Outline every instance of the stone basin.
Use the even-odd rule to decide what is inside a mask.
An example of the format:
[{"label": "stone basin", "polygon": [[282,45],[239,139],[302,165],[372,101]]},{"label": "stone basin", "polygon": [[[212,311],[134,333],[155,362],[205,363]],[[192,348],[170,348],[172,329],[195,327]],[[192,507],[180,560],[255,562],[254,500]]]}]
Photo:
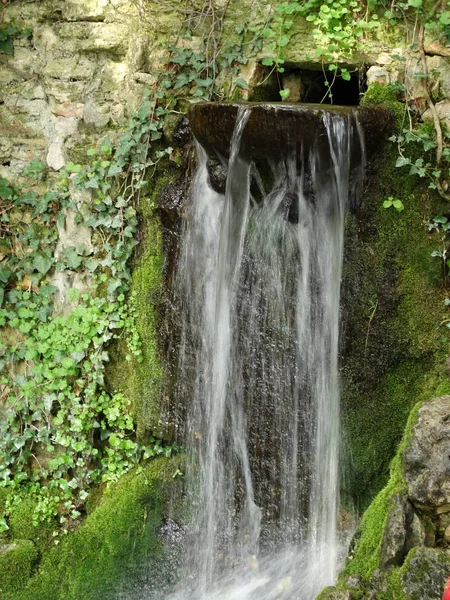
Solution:
[{"label": "stone basin", "polygon": [[193,133],[209,155],[219,154],[224,157],[228,157],[230,143],[239,107],[248,105],[252,109],[244,131],[241,148],[241,152],[254,160],[270,158],[294,152],[299,158],[312,144],[327,140],[322,117],[324,113],[348,115],[357,115],[365,136],[367,159],[371,159],[393,127],[393,117],[389,111],[381,107],[354,107],[317,104],[261,103],[211,103],[196,103],[190,106],[188,114]]}]

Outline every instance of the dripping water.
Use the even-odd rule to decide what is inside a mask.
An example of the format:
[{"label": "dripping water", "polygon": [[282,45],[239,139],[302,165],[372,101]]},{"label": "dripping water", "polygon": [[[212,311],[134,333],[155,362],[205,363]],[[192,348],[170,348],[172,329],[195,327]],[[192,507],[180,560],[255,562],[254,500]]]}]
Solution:
[{"label": "dripping water", "polygon": [[[178,404],[190,407],[187,422],[187,481],[191,515],[185,550],[185,564],[172,600],[312,600],[324,586],[334,584],[343,548],[337,530],[338,509],[339,407],[338,356],[339,302],[345,211],[351,194],[361,186],[365,153],[357,117],[323,112],[324,137],[300,157],[286,155],[269,164],[268,173],[257,173],[258,200],[252,195],[255,168],[240,150],[251,108],[240,108],[231,142],[225,195],[218,194],[209,187],[206,152],[198,145],[199,166],[194,180],[176,286],[182,303],[183,324],[180,351]],[[350,163],[357,143],[359,160],[355,168]]]}]

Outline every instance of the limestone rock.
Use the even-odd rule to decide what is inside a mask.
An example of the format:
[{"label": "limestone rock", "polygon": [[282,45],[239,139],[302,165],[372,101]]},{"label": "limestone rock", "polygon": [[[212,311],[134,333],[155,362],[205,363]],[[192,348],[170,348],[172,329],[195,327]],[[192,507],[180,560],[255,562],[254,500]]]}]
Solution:
[{"label": "limestone rock", "polygon": [[283,78],[283,88],[291,90],[289,96],[287,100],[290,102],[300,102],[303,96],[304,90],[304,86],[301,77],[295,72],[290,74]]},{"label": "limestone rock", "polygon": [[448,99],[450,100],[450,63],[449,59],[435,55],[437,56],[427,57],[427,69],[433,82],[436,82],[435,85],[438,89],[438,97]]},{"label": "limestone rock", "polygon": [[420,548],[415,551],[413,556],[409,561],[407,569],[401,579],[402,588],[404,592],[410,600],[441,600],[446,580],[450,572],[450,556],[443,551],[430,548]]},{"label": "limestone rock", "polygon": [[447,544],[450,544],[450,525],[448,525],[444,533],[444,539]]},{"label": "limestone rock", "polygon": [[384,66],[373,65],[368,69],[367,74],[367,84],[370,85],[376,83],[383,85],[389,85],[394,83],[399,80],[399,75],[398,71],[389,69]]},{"label": "limestone rock", "polygon": [[[71,210],[67,210],[64,226],[57,224],[59,239],[55,252],[55,256],[59,259],[66,248],[76,247],[80,254],[87,256],[93,252],[93,246],[91,238],[91,229],[82,224],[75,221],[78,213]],[[78,190],[73,186],[71,186],[71,196],[78,208],[78,211],[83,214],[84,211],[83,206],[90,202],[90,194],[85,190]]]},{"label": "limestone rock", "polygon": [[51,112],[57,116],[78,118],[79,119],[83,117],[84,104],[78,103],[64,102],[66,103],[56,105]]},{"label": "limestone rock", "polygon": [[86,124],[92,125],[96,127],[103,127],[107,125],[110,120],[110,115],[108,107],[102,107],[96,103],[93,99],[89,99],[86,103],[84,107],[84,112],[83,119]]},{"label": "limestone rock", "polygon": [[109,0],[66,0],[63,4],[63,18],[68,21],[103,21],[106,15],[106,9],[109,3]]},{"label": "limestone rock", "polygon": [[403,457],[404,474],[408,487],[408,496],[412,503],[432,510],[450,504],[450,396],[443,396],[424,404],[419,411],[418,421],[413,430],[411,439]]},{"label": "limestone rock", "polygon": [[439,41],[435,40],[435,41],[429,43],[425,43],[424,48],[426,54],[431,55],[450,57],[450,47],[442,45]]},{"label": "limestone rock", "polygon": [[392,504],[384,532],[381,550],[381,556],[380,563],[382,568],[386,569],[392,566],[400,566],[403,562],[406,552],[407,528],[413,517],[411,506],[404,495],[400,494],[396,494],[392,500]]}]

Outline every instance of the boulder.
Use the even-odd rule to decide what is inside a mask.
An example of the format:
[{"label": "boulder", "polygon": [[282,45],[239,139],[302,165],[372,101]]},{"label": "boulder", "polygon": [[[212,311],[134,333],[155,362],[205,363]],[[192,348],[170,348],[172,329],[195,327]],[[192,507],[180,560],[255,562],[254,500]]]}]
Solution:
[{"label": "boulder", "polygon": [[384,569],[394,566],[399,566],[403,563],[406,553],[407,532],[413,519],[412,507],[405,496],[401,494],[396,494],[392,499],[392,503],[383,536],[380,565]]},{"label": "boulder", "polygon": [[446,581],[450,572],[450,556],[444,551],[432,548],[421,547],[414,551],[408,562],[407,567],[401,578],[401,586],[403,591],[409,600],[441,600]]},{"label": "boulder", "polygon": [[408,446],[403,456],[403,469],[408,488],[408,497],[413,504],[427,512],[446,512],[447,507],[450,503],[450,396],[442,396],[424,404],[418,412],[418,420],[412,431],[412,435]]}]

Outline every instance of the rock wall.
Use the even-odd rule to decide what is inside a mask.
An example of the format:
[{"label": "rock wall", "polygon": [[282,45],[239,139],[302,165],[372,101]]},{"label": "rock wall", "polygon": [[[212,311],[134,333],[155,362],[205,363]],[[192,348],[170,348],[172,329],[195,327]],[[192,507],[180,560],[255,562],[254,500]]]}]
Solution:
[{"label": "rock wall", "polygon": [[442,396],[424,404],[415,411],[391,470],[391,477],[387,487],[377,498],[366,513],[360,530],[357,534],[338,588],[328,589],[321,594],[320,599],[341,600],[357,598],[363,600],[394,598],[400,600],[440,600],[450,571],[450,396]]}]

